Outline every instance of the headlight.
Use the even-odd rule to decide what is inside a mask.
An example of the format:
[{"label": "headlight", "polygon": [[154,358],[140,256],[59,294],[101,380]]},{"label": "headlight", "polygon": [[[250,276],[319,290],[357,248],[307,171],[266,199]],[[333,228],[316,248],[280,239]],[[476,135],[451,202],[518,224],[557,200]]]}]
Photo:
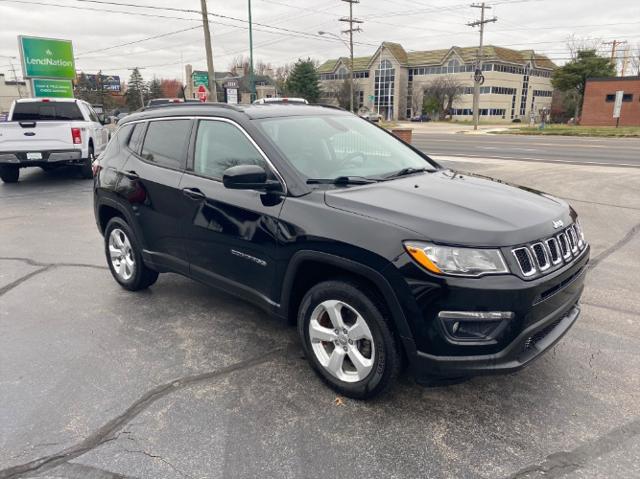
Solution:
[{"label": "headlight", "polygon": [[403,244],[411,257],[419,264],[434,273],[451,275],[476,277],[488,274],[503,274],[509,272],[501,253],[496,249],[478,249],[444,246],[412,241]]}]

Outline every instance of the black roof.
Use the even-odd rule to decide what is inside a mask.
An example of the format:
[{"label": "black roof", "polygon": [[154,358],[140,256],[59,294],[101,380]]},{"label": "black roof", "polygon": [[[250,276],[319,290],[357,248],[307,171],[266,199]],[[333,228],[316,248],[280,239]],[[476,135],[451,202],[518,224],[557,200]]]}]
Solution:
[{"label": "black roof", "polygon": [[276,117],[305,116],[311,116],[337,114],[350,114],[346,111],[337,107],[321,105],[311,105],[294,103],[242,105],[232,105],[224,103],[175,103],[154,107],[145,108],[125,118],[124,122],[142,119],[160,118],[168,116],[229,116],[234,114],[243,114],[250,119],[256,119]]}]

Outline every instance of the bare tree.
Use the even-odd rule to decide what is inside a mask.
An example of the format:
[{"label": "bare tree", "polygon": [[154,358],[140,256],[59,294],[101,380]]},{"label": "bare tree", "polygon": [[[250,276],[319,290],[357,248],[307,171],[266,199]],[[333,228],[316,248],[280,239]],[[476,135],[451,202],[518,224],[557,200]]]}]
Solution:
[{"label": "bare tree", "polygon": [[569,51],[569,58],[574,61],[577,57],[579,52],[583,51],[592,50],[598,51],[602,44],[603,43],[601,38],[588,38],[576,36],[575,34],[572,34],[567,37],[566,44],[567,48]]},{"label": "bare tree", "polygon": [[439,77],[434,79],[424,87],[424,101],[432,108],[437,112],[439,119],[444,119],[451,110],[454,102],[461,96],[464,91],[464,86],[460,81],[451,75]]},{"label": "bare tree", "polygon": [[[234,57],[229,66],[229,71],[236,76],[238,69],[243,68],[245,75],[248,74],[250,65],[250,58],[239,54],[238,56]],[[258,60],[254,62],[254,73],[257,75],[265,75],[268,70],[272,69],[271,63],[266,62],[262,60]]]},{"label": "bare tree", "polygon": [[636,75],[640,76],[640,41],[631,49],[630,54],[630,62],[632,75]]},{"label": "bare tree", "polygon": [[411,99],[411,106],[414,117],[416,115],[422,114],[423,108],[423,102],[425,94],[423,86],[414,86]]}]

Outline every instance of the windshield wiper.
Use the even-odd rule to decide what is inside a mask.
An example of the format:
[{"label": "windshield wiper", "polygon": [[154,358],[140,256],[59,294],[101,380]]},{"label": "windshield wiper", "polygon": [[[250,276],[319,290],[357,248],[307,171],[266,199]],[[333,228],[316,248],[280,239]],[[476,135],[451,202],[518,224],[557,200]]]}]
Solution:
[{"label": "windshield wiper", "polygon": [[370,178],[359,176],[339,176],[335,178],[315,178],[307,179],[306,184],[323,184],[346,185],[353,185],[368,184],[377,182],[378,180]]},{"label": "windshield wiper", "polygon": [[420,168],[408,167],[400,170],[384,177],[384,179],[392,179],[413,174],[421,172],[432,171],[434,170],[427,168]]}]

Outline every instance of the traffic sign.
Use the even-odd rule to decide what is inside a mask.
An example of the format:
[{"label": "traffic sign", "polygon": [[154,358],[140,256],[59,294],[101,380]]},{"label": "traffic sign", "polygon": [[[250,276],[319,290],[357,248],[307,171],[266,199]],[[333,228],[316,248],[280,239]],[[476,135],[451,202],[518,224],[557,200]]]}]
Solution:
[{"label": "traffic sign", "polygon": [[207,91],[203,84],[198,87],[198,96],[201,102],[206,102],[207,98]]}]

